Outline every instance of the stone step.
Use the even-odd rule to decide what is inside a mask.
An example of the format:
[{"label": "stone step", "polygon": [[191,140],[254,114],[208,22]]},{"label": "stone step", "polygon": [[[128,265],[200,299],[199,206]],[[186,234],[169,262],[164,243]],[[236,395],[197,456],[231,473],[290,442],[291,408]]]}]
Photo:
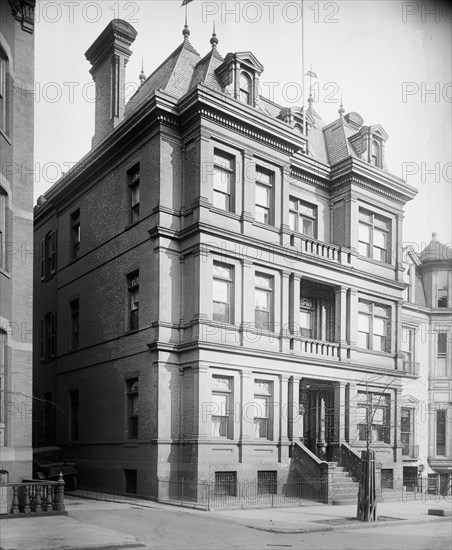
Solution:
[{"label": "stone step", "polygon": [[343,505],[357,505],[357,501],[358,501],[357,497],[353,498],[348,499],[348,498],[343,499],[341,498],[337,500],[333,500],[332,503],[332,505],[340,506]]},{"label": "stone step", "polygon": [[354,487],[358,488],[359,486],[359,484],[352,480],[347,480],[349,481],[344,480],[340,481],[333,479],[333,481],[331,484],[332,487]]}]

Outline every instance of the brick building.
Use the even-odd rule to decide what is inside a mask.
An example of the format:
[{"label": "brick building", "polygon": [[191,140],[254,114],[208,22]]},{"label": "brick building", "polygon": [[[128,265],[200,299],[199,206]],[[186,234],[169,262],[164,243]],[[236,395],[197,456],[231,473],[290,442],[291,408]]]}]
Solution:
[{"label": "brick building", "polygon": [[338,119],[326,125],[309,99],[309,109],[279,106],[258,94],[263,65],[250,51],[219,55],[217,36],[212,35],[210,51],[202,58],[191,44],[185,27],[183,42],[148,78],[141,74],[141,87],[126,105],[124,97],[125,68],[136,33],[128,23],[114,19],[86,53],[97,88],[95,135],[91,152],[39,199],[35,212],[35,248],[41,250],[35,261],[35,323],[41,327],[35,336],[34,359],[35,395],[48,404],[35,412],[42,428],[35,432],[35,444],[58,443],[78,465],[81,486],[158,497],[164,490],[164,479],[206,479],[226,489],[243,480],[313,479],[322,472],[357,471],[360,452],[369,441],[376,452],[383,482],[400,487],[403,473],[401,426],[403,384],[419,375],[402,350],[401,332],[403,292],[402,209],[417,191],[389,172],[385,163],[386,131],[379,125],[365,125],[361,115],[340,109]]},{"label": "brick building", "polygon": [[34,0],[11,1],[2,0],[0,4],[0,332],[0,469],[8,471],[10,480],[15,481],[31,476],[32,399],[32,320],[33,176],[34,98],[32,93],[34,84]]},{"label": "brick building", "polygon": [[405,478],[413,478],[417,470],[432,490],[451,493],[452,455],[451,413],[452,407],[451,339],[452,316],[452,250],[438,241],[436,234],[433,234],[432,241],[419,252],[410,245],[405,251],[405,278],[407,285],[403,310],[403,335],[402,346],[407,359],[420,374],[418,378],[404,384],[402,416],[402,433],[404,472]]}]

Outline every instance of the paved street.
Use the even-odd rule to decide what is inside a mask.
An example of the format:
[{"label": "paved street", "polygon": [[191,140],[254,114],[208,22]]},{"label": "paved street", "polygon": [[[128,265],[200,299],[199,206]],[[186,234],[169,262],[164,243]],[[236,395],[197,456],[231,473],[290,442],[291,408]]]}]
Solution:
[{"label": "paved street", "polygon": [[[70,506],[70,516],[88,523],[92,523],[133,535],[152,549],[230,549],[267,549],[276,548],[311,549],[365,549],[424,550],[449,549],[451,541],[451,525],[446,521],[415,525],[396,525],[347,529],[347,527],[331,531],[304,533],[274,533],[235,523],[241,512],[201,512],[172,507],[145,508],[138,506],[117,506],[113,511],[108,503],[102,510],[99,502],[95,515],[88,509],[77,510],[78,506]],[[271,510],[255,510],[254,514],[261,517],[270,514]],[[290,514],[291,510],[278,510],[278,515]],[[328,523],[318,525],[328,530]],[[306,512],[315,511],[317,507],[310,507]],[[270,520],[268,529],[272,528]],[[333,510],[337,507],[329,507]]]},{"label": "paved street", "polygon": [[146,550],[222,550],[231,549],[268,550],[273,548],[348,550],[388,550],[441,550],[451,548],[451,525],[449,519],[428,515],[429,507],[450,510],[451,504],[447,499],[437,500],[380,503],[378,507],[381,520],[374,524],[364,525],[355,519],[356,506],[330,506],[322,504],[288,508],[203,511],[140,500],[124,502],[108,502],[69,496],[67,503],[68,516],[1,520],[0,526],[0,550],[59,550],[139,548]]}]

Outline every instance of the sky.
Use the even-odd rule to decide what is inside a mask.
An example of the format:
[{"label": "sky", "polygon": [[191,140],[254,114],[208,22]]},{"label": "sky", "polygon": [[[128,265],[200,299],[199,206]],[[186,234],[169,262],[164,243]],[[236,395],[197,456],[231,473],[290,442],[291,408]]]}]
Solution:
[{"label": "sky", "polygon": [[[203,57],[209,50],[214,20],[219,41],[218,50],[224,56],[229,52],[252,51],[265,68],[261,78],[261,94],[285,106],[302,105],[302,58],[306,72],[311,67],[318,77],[312,81],[316,110],[327,123],[337,119],[341,97],[346,112],[355,111],[363,117],[365,125],[380,124],[389,135],[385,155],[388,170],[419,190],[417,197],[406,205],[404,225],[404,243],[411,243],[418,252],[430,241],[432,232],[437,232],[440,242],[452,244],[451,214],[452,196],[451,122],[452,118],[452,7],[441,1],[357,0],[319,1],[303,0],[304,20],[302,25],[302,0],[221,1],[193,0],[188,6],[188,23],[191,43]],[[62,2],[38,0],[36,9],[35,164],[35,199],[43,193],[90,150],[94,127],[94,90],[89,63],[83,55],[112,18],[127,20],[138,32],[126,73],[126,94],[130,95],[138,86],[142,61],[146,76],[150,75],[181,42],[185,15],[181,0],[147,0],[143,1],[83,0]]]}]

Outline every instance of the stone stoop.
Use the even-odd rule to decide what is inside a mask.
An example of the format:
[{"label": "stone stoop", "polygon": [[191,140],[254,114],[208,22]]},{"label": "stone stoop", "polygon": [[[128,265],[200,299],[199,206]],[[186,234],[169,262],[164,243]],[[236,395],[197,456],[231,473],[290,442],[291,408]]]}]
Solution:
[{"label": "stone stoop", "polygon": [[336,463],[329,462],[329,470],[331,469],[331,475],[329,475],[329,479],[331,486],[331,490],[329,487],[329,493],[331,496],[330,502],[334,505],[348,505],[357,503],[358,497],[359,484],[347,470]]}]

